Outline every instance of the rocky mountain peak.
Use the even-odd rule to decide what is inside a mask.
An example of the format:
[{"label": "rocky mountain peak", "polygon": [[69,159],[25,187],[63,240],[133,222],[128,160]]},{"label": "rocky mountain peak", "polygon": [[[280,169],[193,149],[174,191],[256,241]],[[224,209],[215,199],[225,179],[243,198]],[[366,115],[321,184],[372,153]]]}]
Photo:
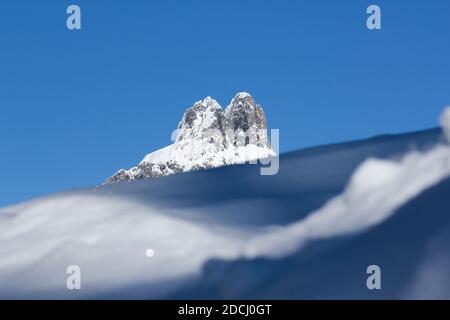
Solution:
[{"label": "rocky mountain peak", "polygon": [[210,97],[206,97],[205,99],[198,101],[191,107],[186,110],[181,121],[179,122],[178,131],[175,141],[177,143],[187,139],[194,139],[201,140],[211,135],[213,130],[219,130],[224,136],[227,125],[224,113],[218,102]]},{"label": "rocky mountain peak", "polygon": [[[250,144],[255,144],[262,147],[268,147],[267,132],[266,116],[261,106],[256,103],[254,99],[249,93],[243,92],[236,94],[224,112],[227,119],[228,123],[230,129],[240,132],[240,134],[235,136],[233,143],[236,146],[244,146]],[[245,137],[242,140],[242,132]]]},{"label": "rocky mountain peak", "polygon": [[197,102],[186,110],[178,126],[173,144],[147,155],[137,166],[127,170],[120,170],[105,182],[110,183],[150,178],[198,169],[212,168],[230,164],[241,163],[275,155],[268,142],[265,113],[249,93],[241,92],[236,95],[224,112],[218,102],[211,97],[207,97]]}]

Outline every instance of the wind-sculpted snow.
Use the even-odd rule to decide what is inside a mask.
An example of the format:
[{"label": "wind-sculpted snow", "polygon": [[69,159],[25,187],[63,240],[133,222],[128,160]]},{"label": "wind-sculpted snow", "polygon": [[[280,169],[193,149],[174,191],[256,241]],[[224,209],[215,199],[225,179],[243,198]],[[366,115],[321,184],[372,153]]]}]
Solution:
[{"label": "wind-sculpted snow", "polygon": [[388,160],[368,159],[355,171],[346,189],[341,195],[332,199],[321,208],[313,212],[305,219],[274,231],[270,231],[257,237],[246,244],[245,252],[248,257],[263,256],[273,257],[288,255],[311,240],[333,237],[363,230],[384,220],[390,216],[393,211],[419,194],[424,190],[438,183],[450,175],[450,146],[442,144],[426,152],[411,151],[399,160]]},{"label": "wind-sculpted snow", "polygon": [[[228,298],[283,298],[371,297],[365,285],[365,268],[373,263],[382,265],[385,294],[389,297],[413,296],[440,258],[429,252],[430,260],[418,248],[432,238],[445,239],[445,229],[435,233],[437,226],[449,226],[450,216],[441,214],[446,207],[444,194],[450,190],[444,183],[449,173],[449,146],[443,144],[440,129],[411,134],[383,137],[345,144],[309,149],[281,156],[279,175],[261,176],[257,167],[252,165],[231,166],[138,182],[113,184],[92,189],[63,193],[0,210],[0,297],[47,298]],[[66,267],[77,264],[82,269],[82,290],[66,290]],[[407,277],[400,277],[397,269],[392,276],[390,260],[408,272]],[[396,248],[396,256],[387,258],[385,254]],[[145,251],[150,248],[154,251],[154,257],[148,258]],[[441,287],[439,292],[448,292],[448,287]],[[428,288],[428,292],[435,293],[435,288]],[[423,210],[428,220],[423,222]],[[414,231],[414,236],[409,235],[409,228]],[[438,183],[438,192],[432,187]]]},{"label": "wind-sculpted snow", "polygon": [[[52,197],[5,209],[0,212],[4,219],[0,220],[0,298],[60,298],[95,297],[107,295],[113,290],[134,285],[149,284],[145,293],[147,297],[160,296],[170,289],[169,281],[182,281],[185,276],[198,273],[203,262],[212,256],[223,257],[236,257],[242,236],[237,236],[237,231],[216,225],[205,226],[162,214],[153,208],[127,200],[82,194],[63,194]],[[66,268],[70,265],[79,265],[82,271],[82,289],[79,293],[66,290]],[[150,248],[156,253],[151,259],[146,256],[145,251]],[[163,286],[159,286],[159,282],[168,282]]]}]

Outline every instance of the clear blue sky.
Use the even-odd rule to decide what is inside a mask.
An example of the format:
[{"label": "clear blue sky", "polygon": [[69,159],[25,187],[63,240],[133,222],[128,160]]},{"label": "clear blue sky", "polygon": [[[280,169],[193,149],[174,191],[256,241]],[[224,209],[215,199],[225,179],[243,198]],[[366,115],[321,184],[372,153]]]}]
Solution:
[{"label": "clear blue sky", "polygon": [[[282,152],[315,145],[368,137],[378,134],[404,132],[436,126],[439,111],[450,102],[450,1],[444,1],[280,0],[195,0],[191,1],[59,0],[2,0],[0,6],[0,165],[0,206],[56,191],[95,185],[120,168],[132,167],[147,153],[170,143],[170,133],[177,125],[184,110],[197,100],[211,94],[225,107],[236,91],[249,91],[265,109],[270,127],[280,129]],[[369,4],[379,4],[382,10],[382,31],[369,31],[366,27],[366,9]],[[78,4],[82,10],[82,31],[66,30],[66,9],[69,4]]]}]

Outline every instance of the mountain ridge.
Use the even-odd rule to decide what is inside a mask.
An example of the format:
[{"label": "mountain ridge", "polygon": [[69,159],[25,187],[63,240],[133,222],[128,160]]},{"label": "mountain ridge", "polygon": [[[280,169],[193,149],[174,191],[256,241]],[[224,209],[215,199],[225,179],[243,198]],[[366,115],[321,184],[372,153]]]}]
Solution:
[{"label": "mountain ridge", "polygon": [[[369,241],[362,247],[352,233],[340,238],[332,237],[275,260],[264,256],[244,259],[238,255],[250,239],[265,231],[285,229],[307,218],[343,192],[355,171],[362,163],[371,158],[392,163],[399,156],[414,150],[424,153],[431,147],[442,143],[443,130],[432,130],[389,136],[377,140],[367,139],[356,144],[346,143],[336,147],[322,147],[317,151],[280,155],[281,170],[277,175],[263,176],[259,174],[258,166],[250,165],[229,166],[131,183],[120,183],[58,194],[0,209],[0,232],[4,245],[2,251],[5,258],[0,268],[3,281],[0,287],[0,298],[54,298],[71,299],[74,295],[65,288],[65,268],[70,264],[79,264],[83,269],[83,289],[78,297],[89,298],[186,298],[223,297],[223,293],[236,298],[286,298],[313,297],[358,298],[367,296],[364,274],[368,263],[360,259],[370,247],[382,261],[370,259],[369,263],[380,263],[384,273],[383,279],[388,280],[390,269],[385,264],[385,242]],[[445,211],[446,190],[436,199],[430,199],[430,205],[418,207],[424,209],[423,214],[433,226],[439,226],[444,218],[449,221]],[[396,225],[389,241],[402,244],[397,252],[412,252],[407,241],[400,241],[405,229],[410,227],[408,217]],[[424,256],[411,260],[404,256],[395,255],[403,258],[397,265],[413,270],[434,261]],[[339,265],[345,265],[351,288],[334,275]],[[16,249],[17,245],[29,248],[26,258]],[[431,240],[442,233],[428,232],[422,238]],[[393,295],[391,291],[381,291],[391,297],[399,297],[402,292],[398,290]],[[330,269],[316,268],[321,261],[327,261]],[[422,229],[416,224],[407,234],[413,235]],[[155,256],[150,259],[145,255],[148,248],[154,250]],[[350,249],[335,253],[341,243]],[[400,283],[415,286],[416,278]],[[270,252],[280,253],[284,247],[279,246]],[[331,275],[329,281],[319,282],[325,275]],[[367,197],[360,197],[362,204],[369,202]],[[428,177],[430,170],[425,167],[423,174]],[[437,280],[449,279],[437,274]],[[440,207],[439,217],[433,214]],[[338,226],[333,222],[329,226],[333,229]],[[334,257],[341,263],[332,264]],[[353,256],[361,263],[355,265]],[[449,242],[442,242],[445,248]],[[337,285],[341,290],[333,290]]]},{"label": "mountain ridge", "polygon": [[153,178],[201,169],[205,169],[241,163],[251,162],[277,155],[269,144],[265,112],[248,92],[238,92],[224,111],[218,102],[209,96],[196,102],[185,111],[177,129],[172,134],[173,144],[160,149],[146,155],[138,165],[128,170],[121,169],[106,180],[104,184]]}]

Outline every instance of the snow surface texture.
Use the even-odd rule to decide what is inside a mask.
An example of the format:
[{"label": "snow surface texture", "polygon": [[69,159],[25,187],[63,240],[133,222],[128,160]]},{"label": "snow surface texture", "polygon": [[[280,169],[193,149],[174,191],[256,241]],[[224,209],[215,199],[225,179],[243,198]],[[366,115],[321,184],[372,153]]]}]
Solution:
[{"label": "snow surface texture", "polygon": [[106,181],[107,184],[123,181],[129,181],[163,176],[200,169],[214,168],[226,165],[253,162],[259,159],[264,159],[277,154],[270,146],[268,140],[266,118],[264,111],[254,100],[250,94],[242,92],[236,95],[224,112],[218,102],[210,97],[196,103],[185,112],[174,135],[174,143],[166,147],[149,154],[135,167],[128,170],[120,170]]},{"label": "snow surface texture", "polygon": [[[201,286],[207,281],[217,287],[226,285],[226,297],[255,297],[263,291],[270,297],[278,297],[289,292],[279,282],[276,287],[269,288],[270,282],[263,282],[263,273],[257,272],[258,264],[232,268],[237,272],[224,279],[219,276],[205,279],[203,266],[212,259],[222,259],[231,263],[243,258],[275,258],[284,261],[298,251],[301,258],[313,240],[321,240],[367,232],[392,217],[393,213],[405,206],[421,193],[450,176],[450,146],[443,144],[436,137],[434,145],[420,150],[412,150],[399,157],[390,159],[367,159],[354,172],[342,193],[332,198],[311,213],[284,225],[277,222],[277,217],[283,208],[276,205],[276,188],[272,195],[275,206],[266,203],[260,207],[259,215],[270,214],[269,225],[248,225],[241,223],[228,224],[213,216],[215,211],[228,204],[214,200],[207,207],[210,220],[193,218],[192,213],[200,212],[201,207],[183,206],[169,208],[116,194],[118,189],[103,187],[94,192],[73,192],[51,196],[0,210],[0,298],[84,298],[133,297],[158,298],[177,296],[177,292],[190,286]],[[444,268],[450,257],[440,249],[439,255],[433,254],[418,258],[416,274],[406,287],[403,282],[395,297],[450,297],[450,287],[442,282],[450,276],[450,271]],[[70,291],[65,288],[66,268],[70,265],[80,265],[82,272],[82,290]],[[359,144],[364,151],[373,144],[384,150],[401,139],[411,147],[416,143],[415,136],[411,137],[392,137],[381,143],[369,140]],[[388,245],[404,244],[401,252],[407,252],[408,248],[400,239],[410,225],[402,224],[396,231],[396,240]],[[239,294],[256,274],[256,288],[266,288],[243,296]],[[327,152],[327,157],[338,166],[340,146]],[[245,204],[239,197],[233,197],[241,209],[235,212],[234,217],[246,215]],[[427,218],[432,221],[438,208],[427,207]],[[152,181],[139,184],[126,184],[128,189],[150,186]],[[289,185],[294,193],[296,185],[286,179],[283,185]],[[346,250],[338,260],[347,261],[343,257],[355,250]],[[302,205],[302,198],[295,196],[297,206]],[[447,248],[440,240],[434,247]],[[151,258],[147,257],[148,249],[152,249],[154,254]],[[334,283],[330,283],[327,292],[332,292]],[[160,185],[171,181],[157,179]],[[311,286],[322,285],[316,282],[305,289],[311,291]],[[449,232],[439,238],[450,239]],[[428,287],[426,291],[419,291],[425,283]],[[214,193],[202,195],[214,199]],[[294,266],[288,271],[293,272],[300,269]],[[277,277],[290,272],[276,272]],[[418,232],[413,236],[420,239],[422,233]],[[229,168],[229,172],[246,168]],[[199,173],[182,179],[196,178]],[[195,297],[195,290],[186,297]],[[220,183],[212,180],[210,187]],[[357,145],[349,145],[349,149],[356,149]],[[370,246],[377,246],[378,242],[370,242]],[[214,172],[201,173],[206,177]],[[436,269],[441,278],[436,280]],[[296,274],[296,279],[301,278],[302,274]],[[337,271],[330,265],[332,273]],[[244,270],[251,270],[248,276]],[[433,275],[433,282],[428,280]]]},{"label": "snow surface texture", "polygon": [[[65,288],[66,268],[70,265],[78,265],[82,270],[83,285],[79,295],[85,297],[104,295],[110,290],[137,284],[151,283],[157,285],[160,281],[175,280],[184,275],[199,272],[201,264],[210,256],[227,257],[235,255],[241,238],[230,234],[233,230],[223,230],[218,226],[206,227],[158,214],[157,210],[119,199],[105,199],[97,196],[85,195],[68,195],[52,197],[1,210],[0,231],[0,297],[4,298],[10,295],[22,297],[52,297],[56,298],[77,297]],[[157,290],[158,294],[163,294],[166,286],[149,288],[148,295],[152,297],[152,291]],[[156,253],[154,257],[148,258],[145,253],[150,248]]]},{"label": "snow surface texture", "polygon": [[425,152],[412,151],[404,156],[400,161],[390,160],[368,159],[356,170],[343,194],[334,198],[323,207],[313,213],[305,219],[282,228],[265,233],[250,241],[245,248],[246,256],[252,257],[261,256],[273,256],[277,257],[290,254],[308,241],[360,231],[384,220],[396,209],[426,189],[438,183],[450,175],[450,147],[446,145],[440,145],[429,151]]}]

